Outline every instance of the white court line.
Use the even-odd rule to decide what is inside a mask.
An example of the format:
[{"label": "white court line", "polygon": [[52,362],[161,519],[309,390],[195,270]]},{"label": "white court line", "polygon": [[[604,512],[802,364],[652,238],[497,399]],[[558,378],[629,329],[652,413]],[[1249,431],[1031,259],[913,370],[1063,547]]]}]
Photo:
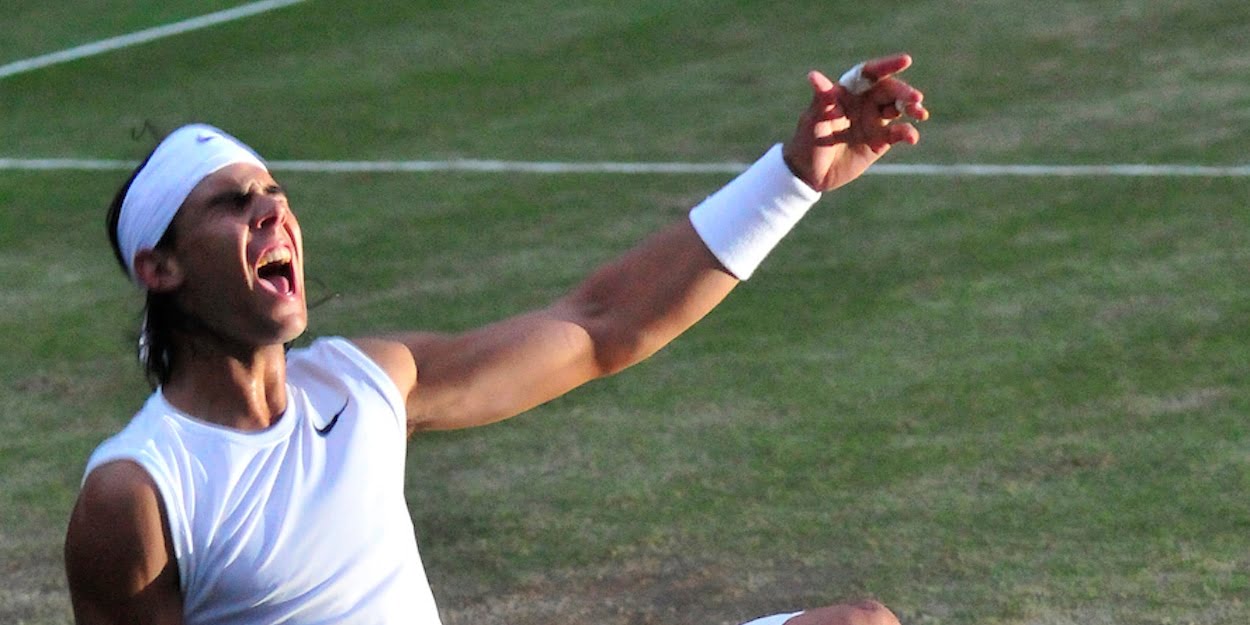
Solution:
[{"label": "white court line", "polygon": [[1250,177],[1250,165],[1234,166],[1120,164],[1090,165],[1045,165],[934,164],[879,164],[869,169],[868,173],[904,175],[958,176],[1091,177],[1198,177],[1231,178]]},{"label": "white court line", "polygon": [[263,0],[256,2],[177,22],[95,42],[57,52],[17,61],[0,66],[0,79],[53,65],[100,54],[199,29],[243,18],[301,2],[307,0]]},{"label": "white court line", "polygon": [[[464,171],[471,172],[561,174],[582,173],[633,174],[736,174],[744,170],[749,164],[733,162],[711,163],[649,162],[542,162],[464,159],[437,161],[312,161],[308,160],[268,161],[270,168],[276,171],[321,173],[352,173],[365,172],[388,173]],[[1158,177],[1250,178],[1250,166],[1145,165],[1140,164],[1072,165],[921,164],[878,164],[868,170],[867,174],[886,175],[967,177]],[[26,159],[0,158],[0,171],[51,171],[130,170],[137,166],[137,161],[96,159]]]}]

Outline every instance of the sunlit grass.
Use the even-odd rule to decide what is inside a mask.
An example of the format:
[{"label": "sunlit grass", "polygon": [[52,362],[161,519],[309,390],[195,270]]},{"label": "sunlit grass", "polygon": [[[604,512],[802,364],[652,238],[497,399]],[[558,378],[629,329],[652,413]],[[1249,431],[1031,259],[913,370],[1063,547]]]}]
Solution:
[{"label": "sunlit grass", "polygon": [[[1250,312],[1249,183],[1234,179],[990,179],[869,177],[829,197],[725,305],[651,361],[513,420],[476,431],[421,436],[410,446],[408,494],[424,558],[447,623],[734,623],[762,613],[869,594],[889,603],[910,623],[1240,623],[1250,619],[1247,520]],[[802,72],[893,49],[911,49],[934,115],[919,146],[889,155],[891,161],[1240,163],[1250,130],[1244,60],[1219,43],[1248,19],[1244,2],[1022,4],[990,1],[859,8],[812,3],[611,3],[515,4],[311,3],[226,27],[0,82],[0,156],[140,157],[152,139],[130,140],[130,128],[207,118],[278,158],[525,158],[563,160],[750,160],[785,134],[806,96]],[[278,172],[304,225],[313,298],[338,294],[313,311],[309,336],[421,328],[457,330],[540,305],[716,188],[724,176],[320,175]],[[65,523],[89,450],[125,423],[147,393],[132,354],[140,298],[115,266],[102,231],[104,207],[124,173],[0,173],[0,376],[0,622],[68,622],[59,551]],[[0,35],[28,50],[48,17],[28,6]],[[64,27],[47,37],[80,44]]]}]

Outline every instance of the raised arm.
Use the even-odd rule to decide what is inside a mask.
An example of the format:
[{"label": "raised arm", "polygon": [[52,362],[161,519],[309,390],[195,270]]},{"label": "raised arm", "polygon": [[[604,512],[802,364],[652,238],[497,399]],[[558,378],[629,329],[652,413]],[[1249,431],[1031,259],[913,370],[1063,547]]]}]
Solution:
[{"label": "raised arm", "polygon": [[682,220],[657,233],[621,257],[601,267],[567,295],[547,307],[457,335],[417,333],[391,337],[393,342],[370,340],[356,341],[399,381],[402,391],[410,381],[416,384],[407,388],[410,427],[417,429],[446,429],[479,425],[506,418],[558,396],[590,380],[617,372],[649,356],[702,317],[727,295],[738,281],[722,270],[687,221]]},{"label": "raised arm", "polygon": [[615,373],[648,357],[703,317],[746,277],[821,193],[852,181],[897,142],[916,143],[919,133],[908,123],[896,122],[901,111],[916,119],[927,118],[920,92],[891,76],[910,65],[910,56],[897,55],[867,62],[835,84],[818,71],[808,74],[814,97],[800,118],[794,136],[781,148],[775,148],[750,169],[692,211],[690,219],[681,219],[595,272],[569,294],[548,307],[457,335],[418,333],[356,341],[388,371],[408,398],[410,430],[468,427],[504,419],[556,397],[592,379]]}]

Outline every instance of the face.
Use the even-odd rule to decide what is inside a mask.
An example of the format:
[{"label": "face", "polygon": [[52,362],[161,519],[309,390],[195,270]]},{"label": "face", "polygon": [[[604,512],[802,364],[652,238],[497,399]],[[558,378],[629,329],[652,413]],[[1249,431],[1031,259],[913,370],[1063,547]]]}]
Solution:
[{"label": "face", "polygon": [[211,174],[198,184],[185,201],[174,220],[175,243],[172,255],[178,278],[173,290],[183,311],[197,319],[211,334],[245,349],[288,342],[303,332],[307,323],[300,229],[283,190],[266,169],[250,164],[234,164]]}]

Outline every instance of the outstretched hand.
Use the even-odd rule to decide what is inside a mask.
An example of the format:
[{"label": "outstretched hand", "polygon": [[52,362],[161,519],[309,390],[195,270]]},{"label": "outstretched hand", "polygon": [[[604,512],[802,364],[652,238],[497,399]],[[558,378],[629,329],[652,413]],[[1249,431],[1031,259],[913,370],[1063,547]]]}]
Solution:
[{"label": "outstretched hand", "polygon": [[817,191],[829,191],[852,181],[897,143],[903,142],[914,145],[919,141],[919,133],[911,123],[899,120],[905,115],[917,121],[928,120],[929,113],[922,104],[923,93],[893,76],[911,66],[912,60],[908,54],[897,54],[866,61],[861,68],[862,79],[872,86],[858,96],[845,86],[831,80],[819,71],[809,72],[808,78],[813,90],[812,102],[800,117],[794,136],[784,146],[785,160],[794,173]]}]

